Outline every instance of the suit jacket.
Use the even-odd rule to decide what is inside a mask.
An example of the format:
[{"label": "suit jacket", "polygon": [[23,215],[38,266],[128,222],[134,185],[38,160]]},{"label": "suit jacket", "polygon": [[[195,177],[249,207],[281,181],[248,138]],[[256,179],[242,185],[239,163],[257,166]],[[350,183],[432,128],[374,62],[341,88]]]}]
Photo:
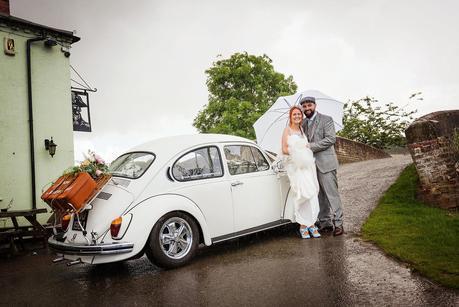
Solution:
[{"label": "suit jacket", "polygon": [[317,112],[315,119],[310,129],[309,130],[306,118],[302,124],[303,129],[308,138],[310,144],[310,148],[314,154],[317,168],[321,173],[326,173],[338,169],[338,162],[334,147],[336,140],[336,136],[333,119],[329,116]]}]

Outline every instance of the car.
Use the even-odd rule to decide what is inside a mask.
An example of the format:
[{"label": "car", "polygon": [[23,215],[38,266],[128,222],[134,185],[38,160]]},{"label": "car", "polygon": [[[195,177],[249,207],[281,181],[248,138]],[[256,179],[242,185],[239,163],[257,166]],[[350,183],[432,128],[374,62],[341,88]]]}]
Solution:
[{"label": "car", "polygon": [[126,260],[146,255],[155,265],[165,268],[174,268],[184,265],[192,259],[200,245],[209,246],[216,243],[291,223],[294,219],[293,201],[287,176],[283,175],[282,166],[273,155],[260,148],[255,142],[241,137],[217,134],[195,134],[197,135],[177,136],[157,139],[136,147],[121,155],[110,164],[109,170],[112,177],[99,193],[78,212],[64,217],[61,230],[49,238],[49,246],[63,259],[67,259],[74,263],[98,264]]}]

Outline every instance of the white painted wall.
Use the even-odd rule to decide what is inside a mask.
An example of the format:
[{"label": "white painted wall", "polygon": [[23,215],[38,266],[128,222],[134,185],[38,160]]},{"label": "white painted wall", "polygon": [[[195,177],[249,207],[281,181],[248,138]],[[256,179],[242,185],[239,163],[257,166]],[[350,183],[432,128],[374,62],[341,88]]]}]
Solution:
[{"label": "white painted wall", "polygon": [[[42,189],[50,182],[61,175],[66,168],[73,165],[74,150],[73,143],[72,111],[71,106],[69,58],[65,57],[60,45],[49,48],[45,47],[42,41],[33,43],[31,52],[32,64],[33,109],[34,121],[36,188],[37,208],[49,208],[40,198]],[[3,37],[13,38],[15,42],[16,52],[15,56],[7,56],[2,50],[0,54],[0,202],[0,208],[5,208],[12,198],[14,199],[11,210],[32,209],[32,201],[28,103],[27,85],[26,42],[28,37],[36,37],[34,33],[28,33],[18,30],[12,31],[0,26],[0,40],[3,48]],[[57,146],[56,155],[52,158],[44,147],[44,139],[52,137]],[[49,216],[41,213],[38,217],[41,222],[45,222]]]}]

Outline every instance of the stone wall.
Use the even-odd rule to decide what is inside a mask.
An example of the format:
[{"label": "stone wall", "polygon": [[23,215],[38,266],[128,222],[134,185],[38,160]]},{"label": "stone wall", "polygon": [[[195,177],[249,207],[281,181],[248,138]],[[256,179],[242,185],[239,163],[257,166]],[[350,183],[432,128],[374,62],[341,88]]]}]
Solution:
[{"label": "stone wall", "polygon": [[431,113],[416,120],[407,128],[406,135],[409,149],[419,175],[421,186],[419,197],[428,203],[436,205],[442,208],[457,208],[459,205],[459,191],[458,152],[454,149],[452,141],[455,131],[459,132],[459,110],[451,110]]},{"label": "stone wall", "polygon": [[385,158],[390,157],[390,155],[383,151],[379,149],[366,145],[362,143],[345,138],[336,136],[335,148],[338,158],[340,164],[360,161],[367,160]]}]

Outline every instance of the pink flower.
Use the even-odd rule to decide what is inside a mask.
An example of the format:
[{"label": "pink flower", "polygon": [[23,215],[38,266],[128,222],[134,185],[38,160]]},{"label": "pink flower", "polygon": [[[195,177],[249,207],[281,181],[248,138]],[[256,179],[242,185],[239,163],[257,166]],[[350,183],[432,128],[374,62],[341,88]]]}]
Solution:
[{"label": "pink flower", "polygon": [[105,162],[99,155],[95,154],[94,155],[95,161],[99,164],[105,164]]},{"label": "pink flower", "polygon": [[96,176],[100,176],[102,173],[102,171],[98,169],[95,171]]}]

